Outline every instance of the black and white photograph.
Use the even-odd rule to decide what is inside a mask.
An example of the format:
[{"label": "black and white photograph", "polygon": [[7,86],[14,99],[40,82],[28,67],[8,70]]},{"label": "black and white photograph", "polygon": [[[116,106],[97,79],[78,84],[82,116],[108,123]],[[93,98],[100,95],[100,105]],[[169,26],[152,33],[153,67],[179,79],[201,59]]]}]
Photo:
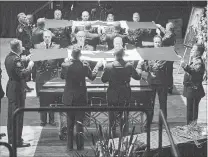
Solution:
[{"label": "black and white photograph", "polygon": [[0,0],[0,157],[207,157],[208,115],[207,104],[207,55],[208,51],[207,38],[207,7],[207,0],[165,1],[152,0],[124,1],[113,0],[109,1],[101,0],[84,0],[14,1],[1,1]]}]

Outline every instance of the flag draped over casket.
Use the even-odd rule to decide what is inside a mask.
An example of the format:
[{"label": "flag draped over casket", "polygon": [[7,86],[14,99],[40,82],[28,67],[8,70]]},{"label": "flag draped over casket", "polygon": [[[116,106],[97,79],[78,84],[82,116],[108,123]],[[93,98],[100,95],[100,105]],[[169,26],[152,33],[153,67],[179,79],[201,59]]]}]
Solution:
[{"label": "flag draped over casket", "polygon": [[64,20],[60,20],[50,19],[46,19],[45,24],[45,26],[47,29],[52,28],[63,28],[67,27],[72,26],[72,21]]},{"label": "flag draped over casket", "polygon": [[[182,57],[178,56],[174,50],[174,47],[161,47],[159,48],[137,48],[129,50],[125,50],[125,54],[124,59],[128,61],[141,60],[158,60],[175,61],[179,61]],[[71,58],[71,54],[72,50],[70,49],[33,49],[31,53],[32,53],[32,58],[30,58],[34,61],[48,60],[55,59],[67,58]],[[95,61],[96,62],[103,59],[107,61],[113,61],[114,59],[114,52],[113,50],[107,51],[84,51],[83,49],[82,53],[81,60]]]}]

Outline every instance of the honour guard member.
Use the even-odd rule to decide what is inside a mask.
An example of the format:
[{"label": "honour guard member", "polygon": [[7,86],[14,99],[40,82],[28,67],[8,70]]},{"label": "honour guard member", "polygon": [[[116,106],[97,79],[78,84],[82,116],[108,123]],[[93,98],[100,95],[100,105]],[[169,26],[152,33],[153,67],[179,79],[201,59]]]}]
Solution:
[{"label": "honour guard member", "polygon": [[[147,76],[147,78],[146,78],[149,84],[153,91],[153,101],[155,101],[156,93],[158,94],[159,100],[160,109],[162,110],[165,116],[166,119],[167,117],[167,76],[166,71],[167,65],[167,61],[158,60],[154,61],[152,60],[148,60],[150,61],[140,62],[143,71],[146,72]],[[155,49],[156,48],[158,48],[162,46],[162,40],[161,36],[156,35],[153,39]],[[151,112],[151,122],[152,122],[154,114],[154,105],[153,108],[153,112]]]},{"label": "honour guard member", "polygon": [[[101,78],[102,82],[104,83],[108,82],[109,86],[107,90],[107,97],[108,105],[111,106],[128,106],[131,96],[131,90],[130,83],[131,77],[137,80],[141,80],[141,68],[139,64],[137,68],[135,69],[133,65],[131,63],[124,61],[123,57],[125,54],[125,52],[122,47],[122,38],[117,36],[114,40],[114,52],[115,60],[111,63],[106,64],[103,74]],[[116,121],[117,117],[116,116],[116,112],[109,112],[109,134],[113,139],[116,135]],[[119,119],[122,119],[122,122],[120,124],[120,128],[122,129],[124,124],[123,136],[127,136],[128,134],[128,113],[124,112],[126,113],[119,112]],[[122,118],[122,114],[124,114],[124,118]]]},{"label": "honour guard member", "polygon": [[[69,26],[68,26],[64,28],[52,28],[48,29],[53,33],[52,41],[61,46],[59,47],[61,48],[65,48],[69,46],[70,44],[71,46],[71,36],[72,28]],[[54,19],[57,20],[62,20],[62,12],[59,10],[55,10],[54,13]]]},{"label": "honour guard member", "polygon": [[[57,77],[58,71],[58,60],[46,60],[44,61],[38,61],[36,64],[36,90],[37,96],[39,96],[39,92],[42,87],[45,83],[53,78]],[[43,32],[43,37],[44,41],[39,44],[35,45],[35,48],[38,49],[59,49],[60,47],[60,46],[52,42],[51,41],[52,35],[51,31],[47,30]],[[41,122],[40,126],[45,126],[47,122],[47,112],[41,112],[40,114]],[[49,124],[53,126],[55,126],[56,125],[54,121],[54,114],[53,112],[49,112]]]},{"label": "honour guard member", "polygon": [[[25,81],[26,77],[31,74],[32,68],[34,64],[33,61],[29,61],[27,68],[26,69],[20,57],[20,53],[21,54],[23,50],[22,43],[20,40],[14,39],[10,42],[11,52],[6,56],[5,63],[6,71],[9,77],[8,84],[7,82],[6,94],[8,98],[8,120],[7,124],[8,138],[8,143],[12,144],[12,116],[14,111],[18,108],[24,108],[25,106],[25,102],[26,96],[25,87],[26,83]],[[17,126],[16,124],[17,130],[16,134],[17,140],[17,146],[20,147],[27,147],[31,145],[28,143],[24,143],[22,137],[23,121],[24,115],[25,114],[21,113],[17,115],[17,120],[16,118]]]},{"label": "honour guard member", "polygon": [[[22,41],[22,45],[25,49],[21,55],[22,56],[26,56],[24,55],[28,56],[30,53],[30,49],[33,48],[32,39],[31,41],[32,35],[32,31],[28,24],[28,20],[27,17],[24,13],[19,13],[17,17],[18,17],[19,24],[16,30],[16,35],[18,39]],[[29,92],[33,90],[33,88],[28,87],[27,83],[26,85],[26,89],[28,93]],[[31,76],[27,76],[29,77],[25,80],[27,81],[30,81],[31,80]],[[27,66],[28,62],[24,62],[25,66],[26,68]]]},{"label": "honour guard member", "polygon": [[45,26],[45,18],[39,18],[37,21],[37,27],[35,28],[34,29],[32,33],[32,41],[34,45],[39,44],[42,42],[43,42],[43,32],[46,31]]},{"label": "honour guard member", "polygon": [[[162,41],[163,46],[166,47],[170,46],[174,46],[176,41],[176,36],[174,32],[174,24],[172,22],[168,22],[166,25],[166,28],[163,28],[161,25],[157,24],[155,25],[159,28],[156,31],[158,35],[162,35],[163,36]],[[168,93],[172,94],[173,86],[173,63],[175,62],[171,61],[168,61],[167,64],[167,69],[168,89]]]},{"label": "honour guard member", "polygon": [[202,84],[203,80],[203,76],[205,72],[205,65],[203,61],[202,57],[204,50],[204,46],[203,46],[200,44],[195,44],[191,50],[191,60],[190,64],[186,64],[183,60],[182,63],[182,68],[184,69],[185,73],[183,83],[184,85],[183,96],[186,97],[187,101],[187,125],[191,123],[192,121],[196,121],[198,118],[198,111],[199,105],[201,98],[205,96],[205,93]]},{"label": "honour guard member", "polygon": [[[80,59],[81,54],[81,50],[79,46],[75,45],[72,50],[71,57],[73,57],[69,60],[65,61],[62,65],[61,78],[66,80],[66,84],[64,89],[63,100],[64,105],[69,106],[86,106],[87,104],[87,91],[85,78],[87,77],[91,80],[95,79],[98,72],[98,69],[103,65],[102,62],[98,62],[95,67],[93,71],[91,71],[91,69],[89,65],[86,61],[82,62]],[[84,131],[83,126],[83,122],[85,114],[86,113],[81,111],[76,113],[68,112],[67,115],[67,131],[68,139],[67,137],[68,147],[69,145],[68,150],[72,150],[73,148],[74,129],[74,125],[76,125],[76,138],[77,150],[81,150],[84,149],[84,139],[83,135],[82,135]]]},{"label": "honour guard member", "polygon": [[[0,118],[1,116],[1,100],[4,96],[5,94],[3,90],[1,81],[2,75],[2,71],[0,66]],[[0,133],[0,139],[6,134],[4,133]],[[1,61],[0,63],[1,65]]]}]

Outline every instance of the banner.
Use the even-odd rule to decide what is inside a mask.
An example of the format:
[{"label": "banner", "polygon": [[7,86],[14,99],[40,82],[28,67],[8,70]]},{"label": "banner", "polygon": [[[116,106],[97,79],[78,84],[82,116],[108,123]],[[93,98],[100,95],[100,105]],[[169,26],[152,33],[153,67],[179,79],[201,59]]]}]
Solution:
[{"label": "banner", "polygon": [[45,25],[46,29],[53,28],[66,28],[64,27],[72,26],[72,21],[64,20],[60,20],[50,19],[46,19]]},{"label": "banner", "polygon": [[158,60],[175,61],[179,61],[181,60],[181,56],[177,55],[175,51],[174,52],[174,48],[172,45],[171,47],[167,47],[153,48],[137,48],[137,50],[140,55],[142,59],[147,60]]},{"label": "banner", "polygon": [[56,59],[67,58],[68,56],[68,54],[67,49],[32,49],[31,52],[32,55],[31,58],[32,61],[38,61],[49,60]]}]

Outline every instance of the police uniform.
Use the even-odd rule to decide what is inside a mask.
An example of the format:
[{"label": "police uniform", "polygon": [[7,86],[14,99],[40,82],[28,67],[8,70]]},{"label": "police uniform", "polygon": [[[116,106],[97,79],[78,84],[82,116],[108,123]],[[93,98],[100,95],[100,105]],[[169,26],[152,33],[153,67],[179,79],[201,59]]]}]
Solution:
[{"label": "police uniform", "polygon": [[[120,60],[116,60],[111,63],[107,63],[102,76],[101,79],[103,83],[109,82],[109,86],[107,90],[107,101],[109,106],[128,106],[131,96],[131,92],[130,81],[131,77],[132,77],[138,81],[141,77],[141,71],[136,70],[131,63],[127,62],[122,59]],[[117,136],[116,135],[116,115],[119,115],[120,120],[122,117],[122,112],[118,112],[120,113],[118,114],[115,112],[109,112],[109,135],[113,137]],[[123,124],[125,124],[124,131],[124,136],[128,135],[128,113],[124,112],[124,118],[120,125],[121,129],[123,126]]]},{"label": "police uniform", "polygon": [[[39,61],[35,63],[36,69],[36,90],[37,96],[39,96],[39,92],[42,88],[42,87],[45,83],[53,78],[58,77],[58,60],[47,60],[43,61]],[[51,44],[49,45],[47,45],[43,42],[34,46],[36,47],[34,48],[39,49],[59,49],[60,46],[56,44],[51,42]],[[45,125],[47,122],[47,113],[45,112],[41,112],[41,125]],[[50,112],[49,115],[49,122],[50,124],[54,124],[54,113]]]},{"label": "police uniform", "polygon": [[[170,31],[166,31],[162,29],[162,31],[164,34],[163,39],[162,37],[162,42],[164,47],[174,46],[176,41],[176,36],[174,32]],[[173,66],[174,62],[172,61],[167,61],[167,71],[168,89],[169,93],[172,93],[173,85]]]},{"label": "police uniform", "polygon": [[[93,73],[88,63],[87,62],[83,62],[79,60],[72,59],[67,62],[62,63],[61,79],[65,79],[66,84],[64,89],[63,100],[64,105],[71,106],[83,106],[87,105],[87,91],[85,77],[87,77],[91,80],[94,80],[98,71],[98,67],[94,67]],[[85,112],[78,112],[74,113],[70,112],[68,113],[67,114],[67,128],[68,142],[69,150],[73,149],[73,140],[74,134],[73,136],[74,125],[76,124],[76,140],[77,148],[78,150],[83,149],[84,149],[84,138],[82,134],[78,134],[81,132],[84,132],[83,125],[76,123],[77,121],[81,122],[83,124],[83,121],[85,116]]]},{"label": "police uniform", "polygon": [[[142,70],[149,73],[148,77],[147,78],[148,83],[152,89],[153,91],[153,99],[155,102],[156,93],[158,94],[159,100],[160,108],[163,112],[165,116],[166,119],[167,117],[167,75],[166,71],[167,67],[167,61],[161,61],[155,60],[157,61],[153,61],[149,60],[151,61],[145,61],[143,65],[140,66],[142,66]],[[154,104],[153,107],[153,112],[149,113],[151,114],[151,122],[152,122],[154,114]]]},{"label": "police uniform", "polygon": [[56,43],[57,44],[59,44],[61,48],[65,48],[70,45],[71,45],[71,36],[72,28],[70,27],[67,27],[63,28],[51,28],[49,29],[54,35],[52,39],[52,41]]},{"label": "police uniform", "polygon": [[[25,105],[25,101],[26,97],[25,87],[26,83],[25,80],[27,76],[31,74],[31,71],[27,69],[24,68],[24,65],[19,55],[14,52],[10,52],[7,56],[5,60],[5,65],[7,73],[9,77],[9,78],[6,89],[6,94],[8,98],[8,120],[7,124],[8,138],[8,142],[11,143],[12,143],[12,116],[14,111],[18,108],[23,107],[24,109]],[[17,139],[17,143],[18,145],[22,145],[22,136],[23,122],[23,118],[24,114],[23,113],[19,113],[17,117],[17,130],[18,130],[16,135]]]},{"label": "police uniform", "polygon": [[16,35],[18,39],[22,41],[22,45],[25,49],[23,53],[25,55],[31,54],[30,53],[29,51],[32,47],[33,49],[32,38],[32,31],[30,27],[26,25],[20,24],[19,24],[16,30]]},{"label": "police uniform", "polygon": [[185,72],[183,84],[184,84],[183,96],[187,98],[187,124],[191,123],[190,122],[198,119],[198,109],[201,98],[205,96],[205,93],[202,85],[203,77],[205,70],[205,65],[201,57],[194,57],[190,64],[183,67],[183,68]]}]

